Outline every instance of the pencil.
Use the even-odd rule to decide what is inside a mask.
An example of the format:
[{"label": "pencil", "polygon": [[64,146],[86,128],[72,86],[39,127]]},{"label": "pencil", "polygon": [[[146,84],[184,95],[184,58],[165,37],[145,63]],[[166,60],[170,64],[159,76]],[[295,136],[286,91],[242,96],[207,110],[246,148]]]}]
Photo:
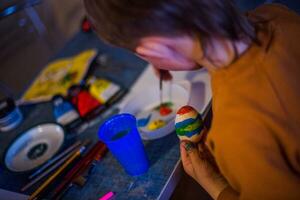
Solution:
[{"label": "pencil", "polygon": [[73,161],[83,153],[86,148],[85,146],[84,146],[79,149],[79,150],[75,152],[75,154],[70,157],[58,170],[37,189],[34,193],[30,195],[29,200],[33,200],[36,199],[39,194],[41,194],[46,187],[54,181],[56,177],[60,175]]}]

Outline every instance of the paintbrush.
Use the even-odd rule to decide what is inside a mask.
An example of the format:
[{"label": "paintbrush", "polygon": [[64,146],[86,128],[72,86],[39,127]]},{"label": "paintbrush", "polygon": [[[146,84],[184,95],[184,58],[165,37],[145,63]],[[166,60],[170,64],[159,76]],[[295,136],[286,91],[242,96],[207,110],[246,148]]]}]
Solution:
[{"label": "paintbrush", "polygon": [[83,144],[75,149],[72,150],[72,151],[62,158],[56,163],[45,171],[40,175],[38,177],[31,181],[27,184],[21,188],[21,190],[22,192],[26,190],[39,181],[43,178],[50,174],[53,171],[60,166],[69,158],[76,152],[81,148],[85,146],[89,143],[89,141],[85,141]]},{"label": "paintbrush", "polygon": [[29,200],[32,200],[37,199],[38,196],[54,181],[73,161],[83,154],[83,153],[86,149],[86,146],[83,146],[73,154],[70,158],[66,160],[62,166],[53,174],[33,193],[30,195]]},{"label": "paintbrush", "polygon": [[61,182],[56,188],[51,196],[51,199],[60,199],[67,189],[71,188],[68,186],[72,185],[72,182],[77,178],[91,165],[94,160],[100,160],[104,155],[107,151],[107,148],[105,144],[99,141],[94,145],[78,163],[69,171]]},{"label": "paintbrush", "polygon": [[160,107],[162,107],[163,103],[163,78],[164,70],[161,70],[160,68],[159,73],[159,87],[160,101]]},{"label": "paintbrush", "polygon": [[31,179],[35,177],[41,173],[50,166],[57,161],[61,159],[70,152],[72,151],[82,143],[79,141],[78,141],[72,145],[65,150],[61,153],[52,159],[50,160],[44,165],[39,169],[33,173],[33,174],[29,176],[29,179]]}]

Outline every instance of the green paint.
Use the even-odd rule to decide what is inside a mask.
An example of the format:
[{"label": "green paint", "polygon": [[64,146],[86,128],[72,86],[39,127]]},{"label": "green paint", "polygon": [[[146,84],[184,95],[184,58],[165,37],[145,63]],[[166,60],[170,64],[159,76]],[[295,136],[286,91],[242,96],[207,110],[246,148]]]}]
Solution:
[{"label": "green paint", "polygon": [[185,136],[187,132],[190,132],[195,130],[201,126],[201,122],[200,124],[198,120],[193,123],[184,127],[178,128],[176,129],[176,133],[181,136]]},{"label": "green paint", "polygon": [[121,131],[113,136],[111,139],[111,140],[115,141],[113,140],[117,140],[123,137],[129,133],[129,130],[123,130],[125,131]]}]

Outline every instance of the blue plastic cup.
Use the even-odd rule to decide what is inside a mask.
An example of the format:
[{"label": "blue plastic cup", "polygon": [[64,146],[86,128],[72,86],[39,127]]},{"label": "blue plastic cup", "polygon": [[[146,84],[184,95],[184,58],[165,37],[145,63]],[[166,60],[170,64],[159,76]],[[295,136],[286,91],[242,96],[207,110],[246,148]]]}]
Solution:
[{"label": "blue plastic cup", "polygon": [[101,126],[98,133],[99,139],[106,144],[109,149],[114,156],[123,167],[128,174],[133,176],[143,174],[148,170],[149,166],[149,161],[146,154],[140,135],[139,135],[136,123],[136,119],[133,115],[127,114],[119,114],[110,118],[105,122]]}]

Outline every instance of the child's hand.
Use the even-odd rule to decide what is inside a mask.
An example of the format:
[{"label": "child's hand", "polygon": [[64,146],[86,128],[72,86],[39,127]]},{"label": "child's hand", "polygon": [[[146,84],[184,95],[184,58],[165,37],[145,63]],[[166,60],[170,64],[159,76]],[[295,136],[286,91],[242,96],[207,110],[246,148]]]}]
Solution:
[{"label": "child's hand", "polygon": [[166,70],[162,70],[157,68],[154,66],[153,68],[154,72],[157,77],[160,77],[161,72],[162,74],[162,78],[165,82],[166,81],[172,80],[172,76],[170,72]]},{"label": "child's hand", "polygon": [[200,144],[196,145],[192,143],[187,141],[183,141],[180,145],[182,163],[184,168],[185,172],[193,178],[210,194],[213,199],[217,199],[219,195],[228,185],[225,179],[219,172],[219,171],[214,163],[214,159],[207,148],[205,144]]}]

